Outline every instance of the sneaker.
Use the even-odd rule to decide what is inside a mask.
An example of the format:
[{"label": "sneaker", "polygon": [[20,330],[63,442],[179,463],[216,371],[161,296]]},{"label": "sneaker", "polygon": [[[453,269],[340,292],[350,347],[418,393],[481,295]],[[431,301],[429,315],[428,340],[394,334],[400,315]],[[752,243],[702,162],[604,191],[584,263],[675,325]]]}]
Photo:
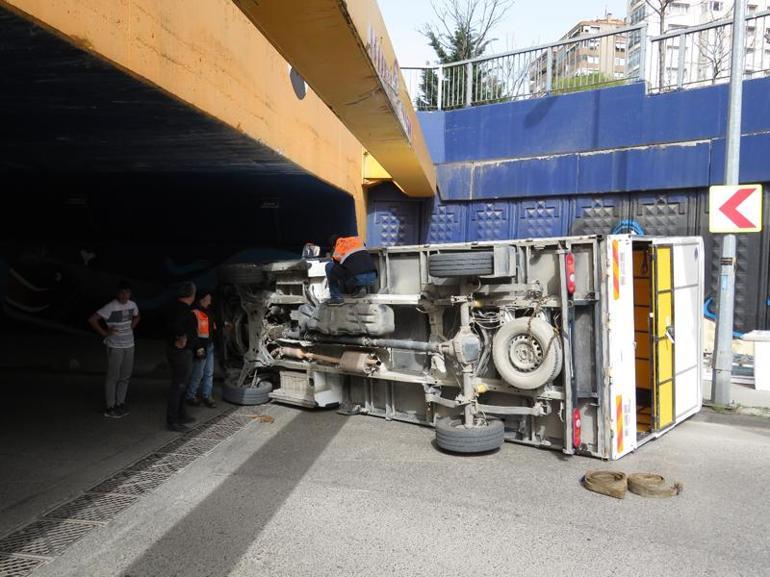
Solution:
[{"label": "sneaker", "polygon": [[209,397],[203,399],[203,403],[206,407],[210,408],[214,408],[216,407],[216,403],[214,402],[213,398]]},{"label": "sneaker", "polygon": [[180,423],[184,424],[188,424],[196,422],[196,418],[193,417],[188,415],[187,415],[180,417]]},{"label": "sneaker", "polygon": [[129,413],[128,408],[127,410],[126,404],[121,404],[116,406],[114,410],[118,417],[123,417],[128,415]]},{"label": "sneaker", "polygon": [[118,413],[115,407],[110,407],[105,410],[104,415],[105,417],[117,419],[121,417],[122,415]]},{"label": "sneaker", "polygon": [[344,304],[344,299],[340,297],[337,297],[333,298],[329,298],[325,303],[329,306],[340,306]]},{"label": "sneaker", "polygon": [[179,423],[168,423],[167,426],[168,430],[176,432],[183,433],[189,432],[192,429],[186,425]]},{"label": "sneaker", "polygon": [[187,405],[196,407],[200,406],[201,402],[198,396],[191,398],[186,398],[186,401]]}]

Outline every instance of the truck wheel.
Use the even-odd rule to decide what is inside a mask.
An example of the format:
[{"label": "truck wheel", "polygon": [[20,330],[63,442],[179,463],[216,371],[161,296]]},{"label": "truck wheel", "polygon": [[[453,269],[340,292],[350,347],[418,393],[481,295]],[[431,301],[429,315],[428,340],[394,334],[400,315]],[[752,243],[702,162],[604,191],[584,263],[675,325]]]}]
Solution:
[{"label": "truck wheel", "polygon": [[259,265],[247,263],[239,263],[237,264],[224,265],[220,267],[219,274],[220,282],[226,284],[258,284],[264,281],[265,277],[264,272],[260,269]]},{"label": "truck wheel", "polygon": [[490,275],[494,273],[493,252],[489,251],[468,251],[470,252],[456,253],[435,254],[429,256],[429,272],[431,276],[442,278],[470,276],[479,276]]},{"label": "truck wheel", "polygon": [[237,387],[225,384],[222,390],[222,399],[233,404],[244,405],[257,405],[267,403],[270,399],[269,395],[272,390],[272,384],[268,381],[260,381],[256,387]]},{"label": "truck wheel", "polygon": [[554,380],[562,370],[562,350],[559,336],[548,322],[538,318],[520,317],[504,324],[498,331],[493,340],[493,358],[495,367],[503,380],[513,387],[528,390],[536,389]]},{"label": "truck wheel", "polygon": [[436,421],[436,443],[442,449],[448,452],[470,454],[488,452],[499,448],[504,443],[504,423],[498,419],[488,419],[486,423],[482,425],[466,428],[461,418],[457,417],[446,417]]}]

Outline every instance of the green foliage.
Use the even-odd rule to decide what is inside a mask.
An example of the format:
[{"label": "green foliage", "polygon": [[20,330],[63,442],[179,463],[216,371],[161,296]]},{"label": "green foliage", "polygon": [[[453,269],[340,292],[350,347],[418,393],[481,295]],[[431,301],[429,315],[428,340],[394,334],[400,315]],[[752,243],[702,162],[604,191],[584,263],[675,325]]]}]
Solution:
[{"label": "green foliage", "polygon": [[553,94],[563,94],[588,90],[604,87],[619,86],[624,84],[624,80],[619,80],[601,72],[596,72],[585,75],[574,76],[558,79],[553,82],[552,91]]}]

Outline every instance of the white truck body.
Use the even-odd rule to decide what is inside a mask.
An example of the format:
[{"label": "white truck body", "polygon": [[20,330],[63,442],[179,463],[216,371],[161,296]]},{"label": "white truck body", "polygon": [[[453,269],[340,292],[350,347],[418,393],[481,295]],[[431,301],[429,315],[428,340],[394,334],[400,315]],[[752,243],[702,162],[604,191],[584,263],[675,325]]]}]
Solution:
[{"label": "white truck body", "polygon": [[702,408],[702,349],[703,242],[699,237],[644,237],[616,235],[392,247],[371,250],[379,272],[378,285],[364,296],[346,298],[344,306],[330,307],[322,302],[329,296],[323,258],[255,266],[256,277],[229,287],[248,319],[248,342],[236,386],[246,388],[271,379],[275,388],[270,396],[278,402],[314,407],[339,406],[341,411],[437,427],[439,445],[451,421],[450,435],[471,435],[450,438],[449,449],[472,453],[474,447],[490,447],[470,438],[494,422],[504,440],[613,460],[660,436]]}]

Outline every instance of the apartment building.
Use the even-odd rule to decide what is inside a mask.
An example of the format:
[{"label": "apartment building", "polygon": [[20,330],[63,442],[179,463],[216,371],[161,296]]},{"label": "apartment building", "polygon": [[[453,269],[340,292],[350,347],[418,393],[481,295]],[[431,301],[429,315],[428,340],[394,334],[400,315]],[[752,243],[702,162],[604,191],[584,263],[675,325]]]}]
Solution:
[{"label": "apartment building", "polygon": [[[529,75],[530,79],[530,89],[532,93],[545,93],[548,74],[548,58],[551,58],[551,84],[553,88],[572,82],[579,82],[580,78],[594,77],[592,83],[596,83],[597,75],[601,81],[611,81],[625,77],[627,50],[625,33],[599,38],[592,38],[567,44],[544,52],[530,65]],[[608,13],[603,19],[585,20],[579,22],[560,38],[561,41],[577,40],[582,37],[614,31],[626,27],[625,20],[614,18]]]},{"label": "apartment building", "polygon": [[[680,59],[680,38],[673,38],[661,43],[653,43],[647,57],[645,73],[647,81],[655,85],[669,86],[682,76],[688,84],[708,84],[729,76],[729,59],[731,43],[730,33],[727,26],[688,35],[683,46],[684,58]],[[670,3],[660,0],[628,0],[628,26],[646,22],[648,38],[728,18],[732,15],[733,0],[676,0]],[[770,23],[770,19],[762,18],[748,25],[746,43],[746,72],[751,73],[767,69],[770,64],[770,42],[766,41],[765,23]],[[639,33],[630,33],[628,40],[628,76],[635,76],[639,71],[641,50]],[[770,8],[770,0],[748,0],[747,15],[758,14]],[[660,13],[661,5],[666,5],[662,27]],[[683,60],[684,67],[680,75],[679,66]]]}]

